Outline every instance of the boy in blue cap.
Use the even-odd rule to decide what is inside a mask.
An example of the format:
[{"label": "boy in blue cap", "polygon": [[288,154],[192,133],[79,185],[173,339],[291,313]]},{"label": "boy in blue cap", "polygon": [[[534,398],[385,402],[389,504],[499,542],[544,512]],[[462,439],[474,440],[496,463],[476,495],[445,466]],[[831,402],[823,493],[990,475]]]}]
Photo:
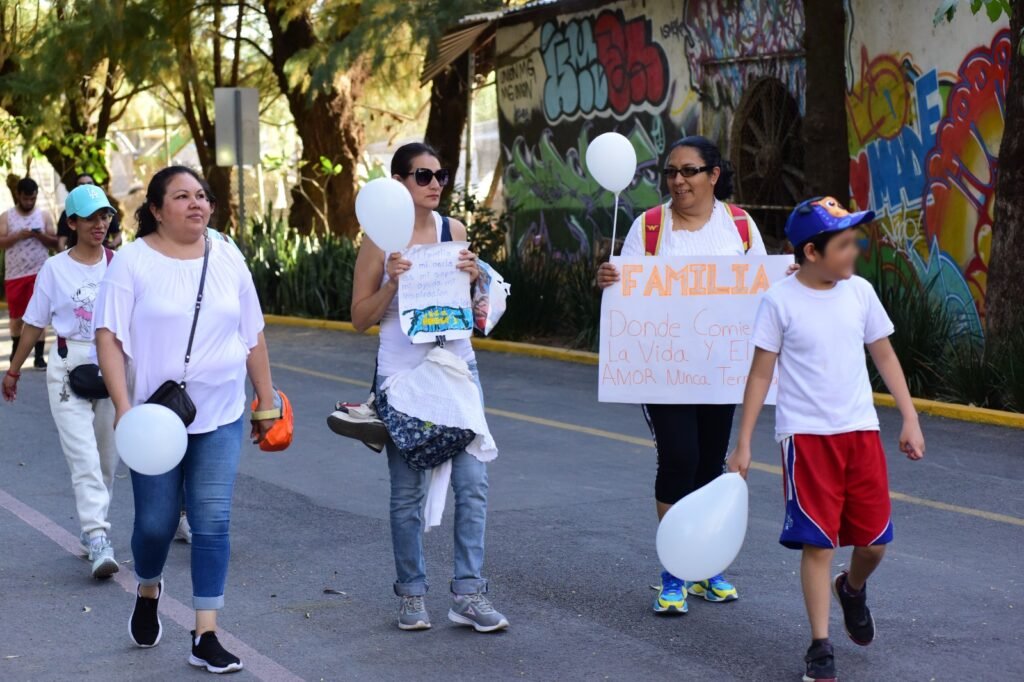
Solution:
[{"label": "boy in blue cap", "polygon": [[[782,445],[786,515],[780,542],[786,547],[802,550],[801,581],[813,639],[806,656],[805,681],[836,680],[833,648],[828,634],[830,590],[840,603],[848,636],[858,645],[868,646],[875,636],[874,622],[866,602],[866,581],[879,564],[893,535],[885,458],[864,355],[865,345],[904,419],[898,447],[913,461],[924,456],[925,442],[902,370],[888,338],[895,330],[871,284],[853,274],[858,253],[856,228],[875,219],[872,211],[849,213],[832,197],[818,197],[800,203],[788,219],[785,235],[794,246],[799,272],[775,284],[764,296],[755,319],[753,339],[755,351],[745,393],[737,447],[728,460],[728,469],[746,475],[750,465],[752,433],[772,380],[776,362],[779,368],[775,437]],[[850,570],[829,578],[835,548],[853,545]]]}]

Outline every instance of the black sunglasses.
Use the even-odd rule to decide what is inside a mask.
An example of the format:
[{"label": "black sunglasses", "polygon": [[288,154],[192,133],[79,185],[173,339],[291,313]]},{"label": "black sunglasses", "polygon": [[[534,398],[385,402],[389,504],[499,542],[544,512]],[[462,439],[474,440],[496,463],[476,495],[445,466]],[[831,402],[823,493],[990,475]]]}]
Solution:
[{"label": "black sunglasses", "polygon": [[711,171],[715,166],[699,166],[701,167],[691,166],[686,166],[682,168],[676,168],[669,165],[661,170],[663,176],[669,179],[674,179],[677,175],[681,175],[686,178],[690,178],[696,176],[697,174]]},{"label": "black sunglasses", "polygon": [[435,171],[425,168],[418,168],[413,171],[404,174],[403,177],[415,176],[416,184],[422,187],[428,186],[432,180],[436,178],[440,186],[444,187],[448,182],[450,178],[450,171],[444,168]]}]

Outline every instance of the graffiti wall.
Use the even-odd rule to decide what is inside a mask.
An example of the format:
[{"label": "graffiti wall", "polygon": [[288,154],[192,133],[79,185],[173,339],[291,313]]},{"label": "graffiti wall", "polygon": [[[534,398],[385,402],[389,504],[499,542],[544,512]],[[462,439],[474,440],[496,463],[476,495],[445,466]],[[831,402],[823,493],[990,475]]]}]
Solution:
[{"label": "graffiti wall", "polygon": [[687,134],[703,133],[727,149],[732,116],[745,85],[766,75],[780,79],[802,107],[805,75],[800,46],[803,30],[802,0],[630,0],[610,3],[595,2],[592,9],[569,14],[527,15],[517,24],[514,15],[498,29],[496,38],[499,129],[504,161],[505,201],[512,213],[516,247],[540,249],[559,259],[572,260],[590,255],[612,232],[614,197],[600,188],[585,172],[587,143],[600,133],[616,130],[633,141],[640,167],[634,183],[621,194],[618,218],[620,237],[636,215],[661,200],[660,160],[669,144]]},{"label": "graffiti wall", "polygon": [[999,142],[1001,138],[1010,44],[1008,29],[962,11],[953,24],[933,28],[927,8],[909,0],[889,3],[884,14],[869,0],[848,1],[847,111],[851,168],[851,195],[857,207],[873,209],[880,216],[867,236],[860,268],[863,275],[878,278],[888,274],[930,289],[956,318],[961,332],[981,336]]}]

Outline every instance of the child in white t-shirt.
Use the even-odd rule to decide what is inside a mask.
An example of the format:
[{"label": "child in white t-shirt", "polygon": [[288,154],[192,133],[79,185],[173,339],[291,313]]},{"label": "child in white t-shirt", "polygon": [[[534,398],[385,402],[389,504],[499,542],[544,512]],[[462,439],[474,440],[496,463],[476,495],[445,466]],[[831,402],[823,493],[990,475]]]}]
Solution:
[{"label": "child in white t-shirt", "polygon": [[70,372],[82,365],[95,364],[93,309],[98,290],[113,254],[103,246],[114,211],[102,189],[93,185],[77,186],[66,198],[66,215],[74,236],[72,248],[46,260],[35,279],[34,290],[24,313],[23,343],[17,349],[2,383],[3,398],[8,401],[16,400],[21,366],[27,359],[29,351],[51,324],[58,337],[58,344],[52,348],[46,381],[50,408],[70,471],[80,525],[82,549],[89,559],[92,576],[98,579],[108,578],[120,570],[108,534],[110,530],[109,510],[115,473],[119,459],[114,440],[114,408],[110,400],[81,397],[71,390]]},{"label": "child in white t-shirt", "polygon": [[[894,328],[870,283],[852,273],[858,253],[856,227],[875,219],[871,211],[849,214],[832,197],[816,198],[798,204],[786,225],[787,238],[794,244],[800,272],[775,284],[765,295],[756,317],[753,338],[755,352],[745,394],[738,444],[728,461],[728,469],[746,475],[751,462],[751,438],[778,360],[779,374],[775,437],[782,443],[787,514],[780,542],[789,548],[802,549],[801,578],[813,639],[806,657],[806,681],[836,679],[833,649],[828,633],[830,589],[841,604],[847,633],[856,644],[867,645],[874,639],[874,622],[866,603],[866,581],[879,564],[892,537],[886,463],[864,355],[865,345],[904,419],[899,448],[913,461],[924,457],[924,440],[903,372],[888,338]],[[829,579],[835,547],[854,545],[850,570]]]}]

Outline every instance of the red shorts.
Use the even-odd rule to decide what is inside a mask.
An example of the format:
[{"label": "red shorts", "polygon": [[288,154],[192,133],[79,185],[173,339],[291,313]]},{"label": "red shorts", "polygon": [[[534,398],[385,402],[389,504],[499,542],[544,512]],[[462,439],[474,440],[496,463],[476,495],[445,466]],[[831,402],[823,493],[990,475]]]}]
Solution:
[{"label": "red shorts", "polygon": [[36,275],[31,275],[5,281],[5,293],[9,317],[14,320],[21,319],[24,315],[33,293],[36,280]]},{"label": "red shorts", "polygon": [[878,431],[858,431],[827,436],[809,435],[796,435],[782,441],[786,519],[780,542],[789,548],[800,549],[805,545],[828,548],[877,545],[891,542],[893,537],[885,455]]}]

